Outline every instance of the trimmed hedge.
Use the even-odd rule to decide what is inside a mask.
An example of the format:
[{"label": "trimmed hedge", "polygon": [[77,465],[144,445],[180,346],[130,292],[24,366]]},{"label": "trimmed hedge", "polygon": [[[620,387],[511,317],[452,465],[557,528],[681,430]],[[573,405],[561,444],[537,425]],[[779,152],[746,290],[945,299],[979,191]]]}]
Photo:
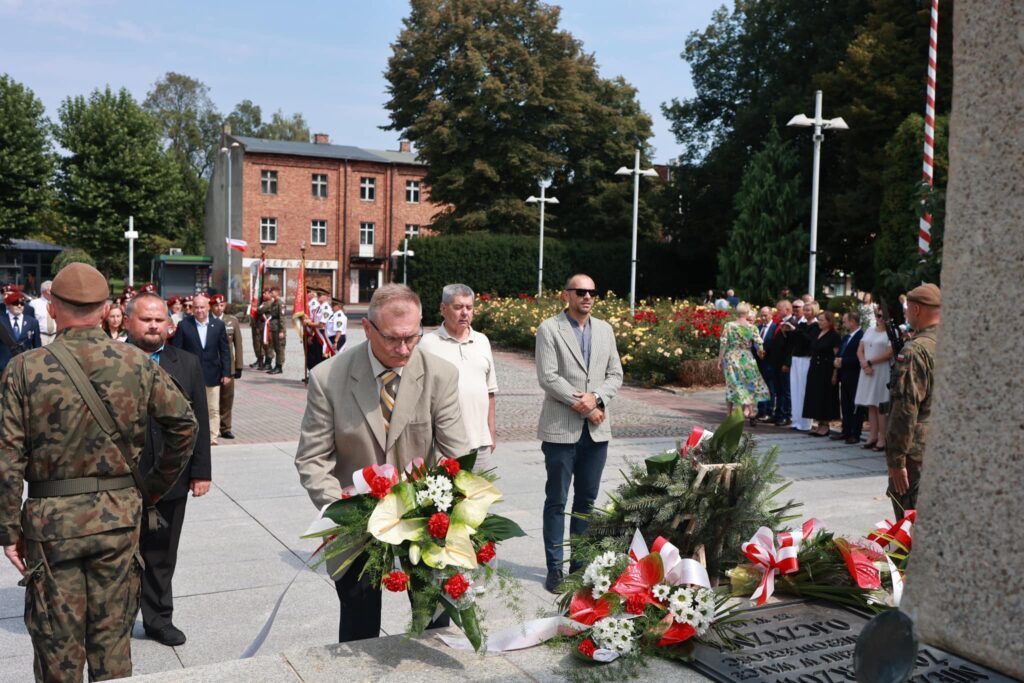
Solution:
[{"label": "trimmed hedge", "polygon": [[[511,297],[522,293],[536,294],[537,283],[538,239],[533,236],[478,234],[410,239],[410,249],[416,253],[409,261],[409,283],[420,295],[423,302],[425,323],[437,323],[442,288],[449,283],[464,283],[479,292]],[[630,241],[600,242],[546,238],[544,244],[544,290],[559,290],[570,275],[576,272],[584,272],[591,276],[600,291],[611,291],[627,297],[629,289],[631,245]],[[637,299],[657,296],[682,297],[687,293],[700,291],[713,277],[714,260],[687,253],[671,244],[645,242],[638,245]],[[399,258],[396,279],[402,280],[402,262]]]}]

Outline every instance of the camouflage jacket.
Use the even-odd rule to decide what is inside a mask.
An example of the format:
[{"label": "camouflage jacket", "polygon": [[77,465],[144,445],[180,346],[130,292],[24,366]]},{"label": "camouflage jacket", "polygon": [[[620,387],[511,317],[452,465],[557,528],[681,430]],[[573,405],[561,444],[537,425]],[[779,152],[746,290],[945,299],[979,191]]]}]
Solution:
[{"label": "camouflage jacket", "polygon": [[[130,475],[130,470],[117,444],[102,430],[55,357],[43,347],[20,355],[10,363],[2,379],[3,395],[0,404],[0,545],[11,545],[23,536],[36,541],[64,540],[139,525],[142,499],[135,487],[95,493],[26,500],[22,511],[23,480],[32,482],[98,476]],[[119,425],[128,425],[131,455],[136,463],[145,444],[148,420],[151,416],[163,430],[164,454],[145,478],[150,495],[158,499],[173,485],[190,458],[197,432],[197,422],[187,400],[170,376],[136,346],[110,340],[100,328],[78,327],[62,331],[54,340],[71,350]]]},{"label": "camouflage jacket", "polygon": [[231,353],[232,362],[231,367],[233,373],[243,369],[244,364],[243,355],[243,344],[241,328],[239,321],[234,315],[226,314],[220,318],[224,324],[227,332],[229,349]]},{"label": "camouflage jacket", "polygon": [[282,305],[280,301],[272,299],[261,304],[258,311],[264,316],[264,319],[269,320],[271,330],[276,331],[281,327]]},{"label": "camouflage jacket", "polygon": [[890,411],[886,439],[886,455],[889,468],[897,469],[905,467],[908,459],[919,463],[923,462],[927,425],[930,419],[934,381],[934,367],[938,326],[934,325],[917,332],[896,357],[891,393]]}]

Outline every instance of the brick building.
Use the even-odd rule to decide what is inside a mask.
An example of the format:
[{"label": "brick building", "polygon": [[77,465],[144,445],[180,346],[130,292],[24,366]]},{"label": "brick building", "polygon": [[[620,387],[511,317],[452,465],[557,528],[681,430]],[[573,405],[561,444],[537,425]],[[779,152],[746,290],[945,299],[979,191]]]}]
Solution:
[{"label": "brick building", "polygon": [[300,244],[304,241],[308,284],[327,290],[346,303],[367,302],[375,289],[391,279],[392,252],[401,248],[404,237],[419,234],[420,228],[429,224],[439,208],[429,202],[429,192],[422,180],[426,170],[412,152],[408,143],[402,140],[399,151],[386,151],[331,144],[326,135],[316,134],[312,143],[292,142],[225,135],[225,149],[218,156],[211,178],[206,202],[205,229],[207,255],[213,256],[212,287],[225,292],[227,265],[228,181],[230,168],[230,207],[231,237],[248,242],[247,253],[231,252],[232,298],[237,302],[247,299],[250,267],[264,251],[267,256],[266,283],[280,285],[291,303],[300,261]]}]

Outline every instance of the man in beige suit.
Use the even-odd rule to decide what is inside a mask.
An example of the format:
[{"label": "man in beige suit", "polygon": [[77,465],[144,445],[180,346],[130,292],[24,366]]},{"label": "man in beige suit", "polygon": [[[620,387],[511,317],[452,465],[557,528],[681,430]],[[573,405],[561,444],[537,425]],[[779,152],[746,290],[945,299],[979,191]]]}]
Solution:
[{"label": "man in beige suit", "polygon": [[[598,494],[611,433],[608,417],[609,404],[621,386],[623,374],[612,327],[606,322],[589,316],[597,293],[594,282],[589,276],[578,274],[569,278],[561,295],[567,306],[565,311],[542,322],[537,331],[535,359],[538,381],[545,394],[538,429],[547,472],[543,518],[543,532],[547,569],[545,589],[556,593],[563,577],[564,514],[570,483],[574,488],[570,538],[586,532],[587,521],[579,516],[588,514]],[[578,568],[571,562],[570,571]]]},{"label": "man in beige suit", "polygon": [[[415,348],[423,335],[419,297],[404,285],[385,285],[373,293],[366,318],[361,321],[368,341],[316,366],[309,374],[307,403],[295,460],[302,484],[318,508],[341,498],[343,486],[351,484],[353,473],[367,466],[388,463],[402,471],[417,457],[431,461],[439,455],[457,457],[469,452],[459,404],[457,369],[446,361]],[[381,587],[359,577],[366,560],[366,556],[356,559],[341,576],[333,576],[343,557],[328,562],[341,605],[339,643],[379,636],[380,628]],[[447,626],[447,616],[437,619],[428,628]]]}]

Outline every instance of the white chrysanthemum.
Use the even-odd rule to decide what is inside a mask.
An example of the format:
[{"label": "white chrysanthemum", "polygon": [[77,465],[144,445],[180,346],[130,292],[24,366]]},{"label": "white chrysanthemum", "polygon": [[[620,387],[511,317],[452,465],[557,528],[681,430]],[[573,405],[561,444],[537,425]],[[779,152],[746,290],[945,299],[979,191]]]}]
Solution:
[{"label": "white chrysanthemum", "polygon": [[607,576],[601,575],[594,583],[592,591],[592,595],[594,599],[597,599],[610,590],[611,586],[611,580]]},{"label": "white chrysanthemum", "polygon": [[668,600],[671,594],[672,588],[665,584],[658,584],[653,589],[653,594],[656,599],[661,602]]},{"label": "white chrysanthemum", "polygon": [[599,647],[614,651],[620,654],[627,654],[632,651],[634,645],[635,633],[632,622],[628,620],[614,617],[610,617],[599,620],[594,624],[592,632],[595,641]]}]

